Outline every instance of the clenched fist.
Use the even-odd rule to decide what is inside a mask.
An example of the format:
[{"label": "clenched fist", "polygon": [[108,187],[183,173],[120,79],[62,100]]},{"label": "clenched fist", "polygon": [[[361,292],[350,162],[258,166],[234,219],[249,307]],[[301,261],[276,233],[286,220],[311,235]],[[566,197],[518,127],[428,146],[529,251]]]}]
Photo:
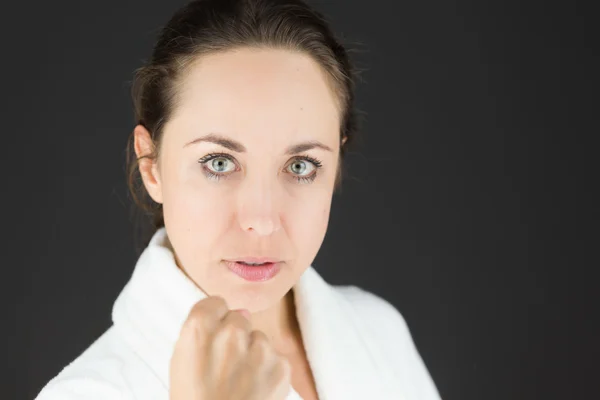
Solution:
[{"label": "clenched fist", "polygon": [[195,304],[182,327],[170,364],[170,400],[284,400],[290,389],[291,368],[289,362],[276,352],[263,332],[252,329],[250,321],[239,311],[229,310],[224,299],[218,296],[210,296]]}]

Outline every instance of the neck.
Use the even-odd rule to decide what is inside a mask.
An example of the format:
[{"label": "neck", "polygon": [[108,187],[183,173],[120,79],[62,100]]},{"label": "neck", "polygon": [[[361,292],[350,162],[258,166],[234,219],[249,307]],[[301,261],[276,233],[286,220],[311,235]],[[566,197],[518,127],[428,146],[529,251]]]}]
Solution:
[{"label": "neck", "polygon": [[294,293],[292,289],[278,302],[271,308],[251,314],[251,320],[253,329],[262,331],[266,334],[275,348],[282,353],[287,353],[292,351],[297,345],[300,335],[300,331],[296,316],[294,300]]}]

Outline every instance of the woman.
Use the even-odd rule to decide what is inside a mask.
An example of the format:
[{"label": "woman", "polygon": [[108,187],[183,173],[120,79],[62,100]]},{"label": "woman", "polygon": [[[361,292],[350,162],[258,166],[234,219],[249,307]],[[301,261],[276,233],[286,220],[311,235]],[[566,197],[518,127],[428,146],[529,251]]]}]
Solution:
[{"label": "woman", "polygon": [[172,399],[176,400],[219,399],[439,399],[438,393],[416,349],[401,314],[382,298],[353,286],[340,287],[328,285],[311,266],[326,234],[332,196],[341,181],[342,158],[355,129],[352,70],[346,53],[320,15],[299,0],[197,0],[180,9],[163,29],[150,62],[136,73],[132,91],[137,122],[131,138],[135,154],[131,169],[141,177],[139,202],[153,212],[156,230],[138,261],[131,279],[113,305],[113,326],[43,388],[37,399]]}]

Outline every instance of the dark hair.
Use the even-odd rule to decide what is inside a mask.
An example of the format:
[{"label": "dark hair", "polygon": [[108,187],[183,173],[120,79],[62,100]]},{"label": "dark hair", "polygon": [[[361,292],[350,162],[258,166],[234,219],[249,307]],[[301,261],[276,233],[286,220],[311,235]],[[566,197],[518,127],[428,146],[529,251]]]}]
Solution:
[{"label": "dark hair", "polygon": [[[302,52],[312,57],[324,70],[331,86],[337,95],[338,105],[341,114],[340,140],[345,137],[346,141],[340,149],[340,157],[335,184],[336,192],[341,185],[344,155],[358,128],[357,111],[354,105],[354,92],[356,72],[350,61],[347,51],[334,36],[323,16],[301,0],[194,0],[179,9],[162,29],[154,48],[151,59],[135,71],[131,90],[136,124],[141,124],[149,131],[154,143],[154,152],[146,157],[156,159],[160,151],[163,128],[176,106],[177,85],[191,63],[202,55],[244,47],[253,47],[283,49]],[[155,231],[164,225],[162,206],[151,199],[142,183],[133,146],[134,137],[132,132],[127,147],[128,186],[135,204],[152,219],[151,233],[147,231],[144,246]]]}]

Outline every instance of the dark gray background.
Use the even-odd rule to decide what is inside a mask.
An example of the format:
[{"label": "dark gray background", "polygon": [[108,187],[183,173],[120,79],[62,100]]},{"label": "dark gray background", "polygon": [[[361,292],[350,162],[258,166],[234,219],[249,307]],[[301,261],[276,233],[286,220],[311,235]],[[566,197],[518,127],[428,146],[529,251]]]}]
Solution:
[{"label": "dark gray background", "polygon": [[[590,252],[597,248],[596,210],[597,158],[590,141],[598,132],[597,88],[591,82],[597,71],[598,51],[591,39],[592,11],[575,2],[524,4],[514,8],[502,1],[472,4],[445,0],[423,1],[313,1],[330,18],[336,31],[356,50],[355,61],[364,70],[358,92],[358,105],[366,114],[362,139],[347,158],[350,175],[340,195],[335,197],[329,232],[314,265],[330,283],[361,285],[391,301],[405,316],[420,351],[444,399],[567,399],[596,397],[598,390],[598,300],[592,272],[599,264]],[[29,399],[110,325],[111,304],[130,276],[137,258],[124,170],[126,140],[134,125],[128,89],[132,73],[150,53],[156,32],[182,1],[32,1],[1,5],[2,118],[3,288],[6,316],[1,398]]]}]

